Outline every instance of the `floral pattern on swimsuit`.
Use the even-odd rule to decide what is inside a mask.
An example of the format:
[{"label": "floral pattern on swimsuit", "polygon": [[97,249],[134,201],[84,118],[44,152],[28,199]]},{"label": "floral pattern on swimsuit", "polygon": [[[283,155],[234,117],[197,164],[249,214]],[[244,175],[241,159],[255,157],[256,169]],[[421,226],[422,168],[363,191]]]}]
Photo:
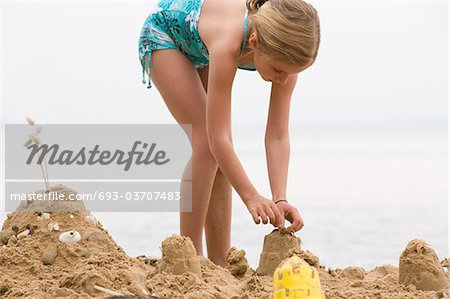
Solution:
[{"label": "floral pattern on swimsuit", "polygon": [[[203,68],[209,65],[209,55],[208,50],[201,38],[198,31],[198,26],[202,5],[205,0],[159,0],[151,11],[146,19],[142,28],[139,40],[139,57],[142,67],[143,84],[145,84],[145,71],[147,67],[148,80],[148,84],[147,88],[151,88],[150,74],[151,70],[151,51],[161,49],[178,49],[190,59],[196,68]],[[247,31],[247,19],[248,13],[246,9],[244,27],[244,38],[243,49],[245,43]],[[251,68],[244,66],[242,68],[250,70],[256,70]],[[145,65],[146,60],[149,62]]]}]

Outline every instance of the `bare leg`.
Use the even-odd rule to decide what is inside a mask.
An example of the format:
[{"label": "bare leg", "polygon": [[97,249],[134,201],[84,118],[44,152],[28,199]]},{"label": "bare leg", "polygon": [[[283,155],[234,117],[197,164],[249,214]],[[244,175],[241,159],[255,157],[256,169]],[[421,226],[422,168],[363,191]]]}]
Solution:
[{"label": "bare leg", "polygon": [[205,155],[201,153],[198,153],[193,150],[193,154],[186,168],[192,168],[192,182],[191,182],[183,176],[183,180],[181,190],[181,201],[182,201],[189,197],[190,193],[192,194],[192,208],[191,212],[180,212],[180,235],[190,237],[194,244],[198,255],[203,255],[202,241],[203,229],[207,212],[212,186],[212,179],[217,169],[217,165],[214,159],[205,162]]},{"label": "bare leg", "polygon": [[206,242],[207,244],[208,258],[218,265],[225,267],[228,264],[226,260],[226,253],[230,247],[231,229],[232,188],[230,184],[219,168],[218,167],[214,182],[205,225]]},{"label": "bare leg", "polygon": [[[218,168],[215,176],[205,224],[205,231],[208,255],[208,258],[216,264],[222,266],[227,266],[226,255],[227,252],[230,247],[231,229],[232,188],[230,184],[219,168]],[[198,71],[205,91],[207,93],[208,81],[208,76],[209,68],[207,67]]]},{"label": "bare leg", "polygon": [[185,201],[190,192],[188,185],[191,178],[188,171],[192,168],[192,212],[180,212],[180,234],[189,237],[193,242],[198,255],[203,255],[202,244],[202,236],[214,179],[217,169],[217,164],[209,149],[206,131],[206,94],[199,76],[191,62],[177,49],[153,51],[151,77],[154,83],[164,100],[171,113],[179,124],[192,124],[192,137],[188,134],[192,147],[192,156],[190,161],[187,165],[183,177],[183,182],[181,188],[181,203]]}]

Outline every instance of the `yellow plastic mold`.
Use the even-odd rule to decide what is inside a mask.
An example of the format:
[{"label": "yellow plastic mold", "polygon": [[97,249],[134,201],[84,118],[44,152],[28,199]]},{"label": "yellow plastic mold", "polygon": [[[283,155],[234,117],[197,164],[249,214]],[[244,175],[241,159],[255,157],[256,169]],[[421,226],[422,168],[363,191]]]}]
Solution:
[{"label": "yellow plastic mold", "polygon": [[309,265],[302,259],[295,255],[294,255],[280,264],[275,271],[273,277],[273,292],[272,299],[325,299],[325,296],[321,288],[320,279],[317,270]]}]

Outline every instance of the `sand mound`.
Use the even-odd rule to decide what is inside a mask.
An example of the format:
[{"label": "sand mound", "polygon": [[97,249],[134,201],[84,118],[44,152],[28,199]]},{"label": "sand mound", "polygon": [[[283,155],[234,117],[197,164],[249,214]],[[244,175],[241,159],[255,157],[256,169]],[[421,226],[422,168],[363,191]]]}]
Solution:
[{"label": "sand mound", "polygon": [[434,290],[436,291],[448,287],[448,283],[446,275],[435,252],[425,241],[416,239],[409,242],[406,248],[400,256],[399,271],[399,283],[406,285],[413,284],[418,290]]},{"label": "sand mound", "polygon": [[247,260],[245,256],[245,251],[243,250],[239,250],[235,247],[231,247],[227,253],[227,261],[230,265],[226,268],[230,271],[231,274],[235,276],[240,277],[246,274],[250,269]]},{"label": "sand mound", "polygon": [[398,269],[395,267],[391,265],[382,265],[384,266],[379,266],[375,268],[367,274],[367,277],[370,279],[377,279],[382,278],[386,276],[391,274],[395,276],[398,276]]},{"label": "sand mound", "polygon": [[[98,297],[106,294],[94,288],[94,285],[118,291],[123,294],[142,294],[146,275],[153,268],[138,259],[130,259],[125,253],[112,239],[99,222],[95,226],[84,219],[91,214],[83,208],[75,212],[52,212],[66,209],[67,201],[55,201],[50,205],[36,201],[9,214],[3,225],[0,234],[4,245],[1,249],[0,260],[1,277],[0,282],[0,297],[12,298],[27,297],[34,298],[67,297],[80,298],[93,296]],[[76,230],[81,236],[81,240],[73,244],[62,243],[58,238],[62,232]],[[27,236],[20,237],[23,233],[28,231]]]},{"label": "sand mound", "polygon": [[192,242],[189,238],[177,235],[173,235],[170,237],[165,239],[162,243],[162,260],[158,268],[161,272],[165,272],[170,274],[179,275],[187,272],[192,273],[200,277],[201,277],[201,271],[200,262],[198,257],[194,246]]},{"label": "sand mound", "polygon": [[324,267],[320,265],[320,263],[319,258],[312,253],[307,250],[305,251],[296,249],[292,249],[291,251],[290,249],[288,256],[290,257],[293,255],[297,255],[311,266],[315,267],[316,268],[324,268]]}]

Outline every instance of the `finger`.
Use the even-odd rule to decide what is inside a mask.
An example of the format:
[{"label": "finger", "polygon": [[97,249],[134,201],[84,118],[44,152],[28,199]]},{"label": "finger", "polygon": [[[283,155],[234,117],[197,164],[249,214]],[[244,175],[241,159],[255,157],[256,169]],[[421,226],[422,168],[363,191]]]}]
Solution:
[{"label": "finger", "polygon": [[301,221],[299,219],[295,219],[293,223],[287,228],[288,232],[295,232],[299,230],[303,226]]},{"label": "finger", "polygon": [[271,206],[270,206],[275,215],[277,219],[277,221],[275,225],[279,228],[283,226],[284,226],[284,212],[283,214],[274,202],[271,202]]},{"label": "finger", "polygon": [[[295,227],[296,231],[300,230],[304,225],[304,222],[297,209],[295,209],[294,214],[294,218],[298,220],[297,226]],[[294,224],[296,224],[295,222],[294,220]]]},{"label": "finger", "polygon": [[304,225],[303,219],[302,218],[298,212],[299,211],[296,210],[292,211],[292,218],[294,219],[291,225],[288,229],[290,229],[291,233],[293,230],[294,232],[300,230]]},{"label": "finger", "polygon": [[251,214],[254,222],[256,223],[254,224],[259,224],[260,222],[260,220],[258,216],[258,213],[254,210],[255,211],[250,211]]},{"label": "finger", "polygon": [[283,211],[280,211],[280,221],[278,227],[279,228],[284,228],[285,226],[285,215]]},{"label": "finger", "polygon": [[262,220],[263,224],[267,224],[268,222],[268,218],[264,210],[265,209],[260,209],[258,213]]},{"label": "finger", "polygon": [[270,223],[275,226],[277,225],[277,219],[274,212],[273,212],[272,208],[269,205],[264,208],[265,213],[266,213],[270,220]]}]

